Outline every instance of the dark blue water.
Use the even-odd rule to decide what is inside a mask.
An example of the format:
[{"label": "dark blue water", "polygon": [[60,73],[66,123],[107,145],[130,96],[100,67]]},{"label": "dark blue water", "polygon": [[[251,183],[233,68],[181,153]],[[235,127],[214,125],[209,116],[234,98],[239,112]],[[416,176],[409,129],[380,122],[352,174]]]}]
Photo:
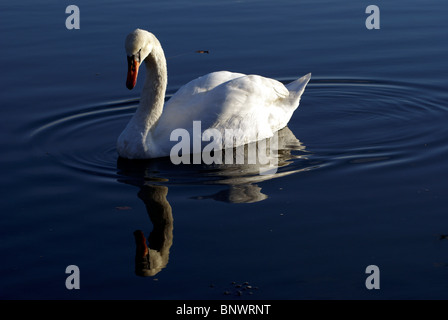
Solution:
[{"label": "dark blue water", "polygon": [[[46,1],[0,2],[1,136],[0,295],[2,299],[448,299],[448,180],[447,27],[448,5],[442,0],[414,1],[277,1],[169,1],[133,2],[80,0],[75,3]],[[284,150],[277,175],[264,177],[247,167],[191,165],[175,166],[166,159],[134,163],[118,160],[114,142],[134,112],[142,89],[142,78],[132,92],[125,88],[126,68],[124,37],[136,27],[149,30],[159,37],[168,59],[168,97],[187,81],[210,72],[220,70],[257,74],[287,82],[311,72],[313,76],[288,127],[297,142]],[[134,231],[141,230],[153,246],[158,268],[152,276],[143,277],[136,274]],[[365,8],[372,3],[380,7],[380,30],[367,30]],[[67,30],[65,7],[74,3],[80,8],[80,30]],[[77,265],[80,270],[80,290],[67,290],[65,285],[67,265]],[[365,268],[375,264],[380,270],[380,290],[367,290]],[[211,54],[195,54],[196,50],[209,50]]]}]

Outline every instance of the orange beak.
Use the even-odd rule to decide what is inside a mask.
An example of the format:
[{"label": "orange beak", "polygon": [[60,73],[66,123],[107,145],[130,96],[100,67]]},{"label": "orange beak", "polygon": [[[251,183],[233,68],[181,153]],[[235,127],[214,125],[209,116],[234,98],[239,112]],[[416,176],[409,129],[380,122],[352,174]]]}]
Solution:
[{"label": "orange beak", "polygon": [[136,244],[136,257],[141,258],[145,257],[149,252],[146,242],[147,241],[141,230],[138,230],[134,232],[134,236]]},{"label": "orange beak", "polygon": [[130,90],[134,88],[136,84],[137,80],[138,71],[140,63],[134,58],[136,57],[129,57],[128,55],[127,59],[128,63],[128,70],[127,74],[126,87]]}]

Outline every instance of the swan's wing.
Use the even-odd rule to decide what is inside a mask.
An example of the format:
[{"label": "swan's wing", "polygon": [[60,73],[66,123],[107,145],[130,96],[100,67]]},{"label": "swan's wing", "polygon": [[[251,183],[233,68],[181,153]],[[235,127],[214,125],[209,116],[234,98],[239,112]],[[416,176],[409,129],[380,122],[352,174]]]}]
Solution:
[{"label": "swan's wing", "polygon": [[190,99],[192,96],[210,91],[224,83],[245,76],[244,74],[240,73],[234,73],[226,71],[218,71],[200,77],[189,82],[181,87],[169,100],[165,106],[165,108],[173,106],[177,107],[181,107],[185,105],[186,99]]},{"label": "swan's wing", "polygon": [[294,110],[298,106],[293,107],[289,106],[289,100],[290,92],[281,82],[271,79],[255,75],[247,75],[222,71],[212,73],[192,81],[184,86],[167,101],[162,115],[153,134],[156,141],[167,141],[172,131],[178,128],[185,129],[191,133],[194,121],[201,121],[202,132],[209,128],[215,128],[222,132],[226,130],[233,130],[237,144],[243,144],[266,138],[272,137],[273,133],[286,126]]},{"label": "swan's wing", "polygon": [[228,129],[232,129],[235,135],[236,139],[238,145],[272,137],[274,133],[285,126],[289,120],[292,114],[285,105],[290,93],[286,87],[279,81],[255,75],[249,75],[243,77],[237,78],[219,87],[224,97],[219,116],[210,127],[216,128],[222,132]]},{"label": "swan's wing", "polygon": [[[227,87],[234,90],[233,95],[239,95],[246,98],[252,98],[257,97],[269,103],[281,98],[285,98],[288,97],[289,93],[288,89],[280,82],[276,80],[256,75],[249,75],[237,78],[232,81],[228,83]],[[237,89],[238,93],[234,91]]]},{"label": "swan's wing", "polygon": [[214,121],[219,113],[219,106],[224,98],[222,91],[214,89],[228,82],[241,77],[245,76],[244,74],[225,71],[219,71],[208,74],[191,81],[183,86],[165,103],[164,110],[157,126],[157,130],[159,134],[165,129],[183,128],[187,129],[191,126],[193,121],[199,120],[204,123],[209,123]]}]

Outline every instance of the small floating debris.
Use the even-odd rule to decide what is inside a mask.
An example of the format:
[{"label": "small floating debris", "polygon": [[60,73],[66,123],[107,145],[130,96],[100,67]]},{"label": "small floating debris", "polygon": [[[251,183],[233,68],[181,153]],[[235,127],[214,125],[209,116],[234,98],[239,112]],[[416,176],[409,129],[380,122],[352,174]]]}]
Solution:
[{"label": "small floating debris", "polygon": [[117,210],[131,210],[132,208],[133,207],[125,206],[118,206],[114,208]]}]

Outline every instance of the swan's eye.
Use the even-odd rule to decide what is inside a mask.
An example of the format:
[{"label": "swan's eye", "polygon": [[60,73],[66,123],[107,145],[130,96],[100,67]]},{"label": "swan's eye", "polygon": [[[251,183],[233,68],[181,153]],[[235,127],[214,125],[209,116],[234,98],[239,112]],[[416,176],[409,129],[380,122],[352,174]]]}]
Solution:
[{"label": "swan's eye", "polygon": [[128,66],[131,69],[129,70],[135,71],[136,68],[135,63],[136,62],[134,58],[134,56],[128,57],[130,56],[127,56]]},{"label": "swan's eye", "polygon": [[132,64],[134,61],[140,63],[141,61],[141,48],[137,53],[131,56],[127,56],[128,61],[132,61]]}]

